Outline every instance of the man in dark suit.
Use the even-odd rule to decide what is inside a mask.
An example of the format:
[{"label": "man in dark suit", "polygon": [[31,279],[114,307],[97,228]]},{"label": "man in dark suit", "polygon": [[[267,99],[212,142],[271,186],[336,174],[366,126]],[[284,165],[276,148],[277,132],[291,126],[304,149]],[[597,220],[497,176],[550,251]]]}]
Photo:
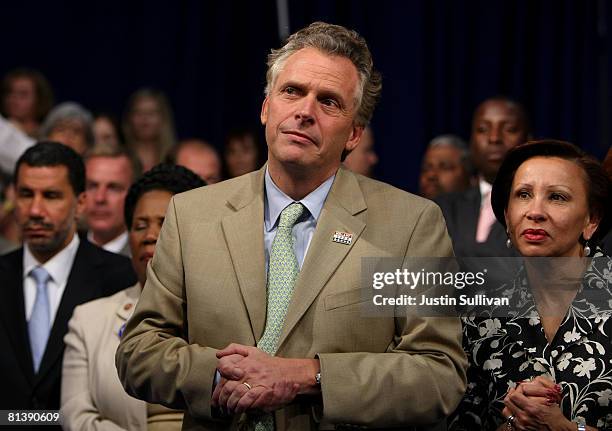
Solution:
[{"label": "man in dark suit", "polygon": [[80,156],[69,147],[53,142],[41,142],[28,149],[18,160],[15,171],[17,221],[21,227],[25,246],[0,258],[0,345],[4,346],[0,359],[0,409],[59,409],[61,372],[64,346],[63,338],[67,330],[67,325],[75,306],[99,297],[108,295],[133,284],[136,280],[129,259],[98,248],[76,234],[76,221],[84,206],[84,165]]},{"label": "man in dark suit", "polygon": [[488,272],[487,282],[492,286],[497,286],[513,277],[518,269],[518,261],[509,258],[518,256],[514,249],[506,246],[507,236],[503,227],[495,218],[490,200],[491,187],[498,170],[508,150],[527,141],[529,133],[527,116],[523,107],[515,101],[504,97],[495,97],[482,102],[474,112],[470,142],[471,155],[474,167],[478,174],[478,184],[462,192],[451,193],[439,196],[436,200],[444,215],[449,233],[451,237],[455,254],[460,260],[460,264],[465,271],[478,272],[484,269]]},{"label": "man in dark suit", "polygon": [[470,143],[473,164],[478,173],[478,185],[470,188],[463,192],[452,193],[440,196],[436,200],[443,212],[453,244],[455,255],[459,257],[494,257],[515,256],[514,252],[506,247],[506,233],[500,223],[496,221],[490,202],[490,190],[498,170],[508,150],[528,140],[528,120],[524,109],[519,103],[504,97],[495,97],[484,101],[479,105],[474,113]]}]

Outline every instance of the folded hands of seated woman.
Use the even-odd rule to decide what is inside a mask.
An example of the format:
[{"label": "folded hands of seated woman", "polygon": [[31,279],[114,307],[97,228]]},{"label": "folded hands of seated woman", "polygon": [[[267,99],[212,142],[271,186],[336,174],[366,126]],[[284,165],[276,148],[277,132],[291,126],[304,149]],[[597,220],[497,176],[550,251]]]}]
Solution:
[{"label": "folded hands of seated woman", "polygon": [[559,406],[561,399],[561,387],[542,375],[530,381],[520,382],[516,388],[510,388],[504,400],[505,407],[502,412],[505,417],[513,417],[512,427],[508,427],[505,423],[500,429],[532,430],[537,431],[543,430],[547,431],[576,430],[576,424],[565,418]]}]

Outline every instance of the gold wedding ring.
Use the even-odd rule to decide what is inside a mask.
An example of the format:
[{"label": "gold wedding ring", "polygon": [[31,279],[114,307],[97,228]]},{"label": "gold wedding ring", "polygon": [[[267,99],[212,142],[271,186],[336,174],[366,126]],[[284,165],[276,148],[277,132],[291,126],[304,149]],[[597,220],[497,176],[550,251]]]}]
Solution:
[{"label": "gold wedding ring", "polygon": [[252,389],[251,385],[247,382],[242,382],[242,385],[246,386],[248,390],[251,390]]}]

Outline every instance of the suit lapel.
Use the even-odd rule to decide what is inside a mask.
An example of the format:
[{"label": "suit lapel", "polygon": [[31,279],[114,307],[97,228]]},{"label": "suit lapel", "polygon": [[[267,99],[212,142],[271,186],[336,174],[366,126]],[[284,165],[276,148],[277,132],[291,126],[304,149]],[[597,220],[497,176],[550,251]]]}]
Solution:
[{"label": "suit lapel", "polygon": [[[341,168],[338,172],[321,213],[303,265],[295,286],[282,332],[277,345],[278,351],[293,329],[311,305],[332,275],[345,258],[354,245],[365,228],[365,222],[354,216],[367,209],[365,201],[357,180],[353,174]],[[336,231],[352,233],[352,241],[350,245],[342,244],[332,241],[332,237]]]},{"label": "suit lapel", "polygon": [[266,315],[266,283],[263,228],[264,224],[264,167],[256,174],[251,176],[251,183],[247,186],[240,189],[228,199],[228,203],[236,212],[224,218],[222,224],[225,239],[229,250],[242,297],[246,307],[255,341],[260,338],[264,330]]},{"label": "suit lapel", "polygon": [[26,320],[23,287],[23,249],[6,256],[6,261],[7,267],[3,269],[3,277],[7,277],[3,282],[4,286],[0,291],[0,302],[2,309],[2,317],[4,326],[13,349],[24,374],[31,384],[34,378],[33,366]]},{"label": "suit lapel", "polygon": [[91,245],[87,243],[85,239],[81,239],[67,282],[67,284],[61,299],[42,360],[39,372],[37,375],[37,381],[41,380],[63,353],[64,344],[63,339],[67,329],[68,322],[72,316],[73,311],[76,306],[93,298],[98,296],[95,285],[92,281],[91,276],[95,277],[98,262],[96,254],[90,252]]}]

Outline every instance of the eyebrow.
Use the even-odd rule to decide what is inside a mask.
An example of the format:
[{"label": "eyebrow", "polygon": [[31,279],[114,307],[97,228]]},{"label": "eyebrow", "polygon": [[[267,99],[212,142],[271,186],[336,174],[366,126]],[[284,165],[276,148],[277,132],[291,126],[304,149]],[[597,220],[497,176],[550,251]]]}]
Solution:
[{"label": "eyebrow", "polygon": [[[569,187],[565,185],[561,184],[553,184],[549,185],[546,185],[546,189],[561,188],[566,189],[571,191],[572,189]],[[521,184],[517,184],[515,188],[524,187],[534,188],[533,187],[533,185],[528,183],[519,183]]]},{"label": "eyebrow", "polygon": [[[331,97],[336,99],[340,102],[343,107],[347,105],[346,101],[339,92],[333,90],[328,88],[321,88],[317,94],[319,98],[327,98]],[[280,85],[280,88],[295,87],[301,90],[305,90],[306,84],[302,83],[292,80],[288,80]]]}]

